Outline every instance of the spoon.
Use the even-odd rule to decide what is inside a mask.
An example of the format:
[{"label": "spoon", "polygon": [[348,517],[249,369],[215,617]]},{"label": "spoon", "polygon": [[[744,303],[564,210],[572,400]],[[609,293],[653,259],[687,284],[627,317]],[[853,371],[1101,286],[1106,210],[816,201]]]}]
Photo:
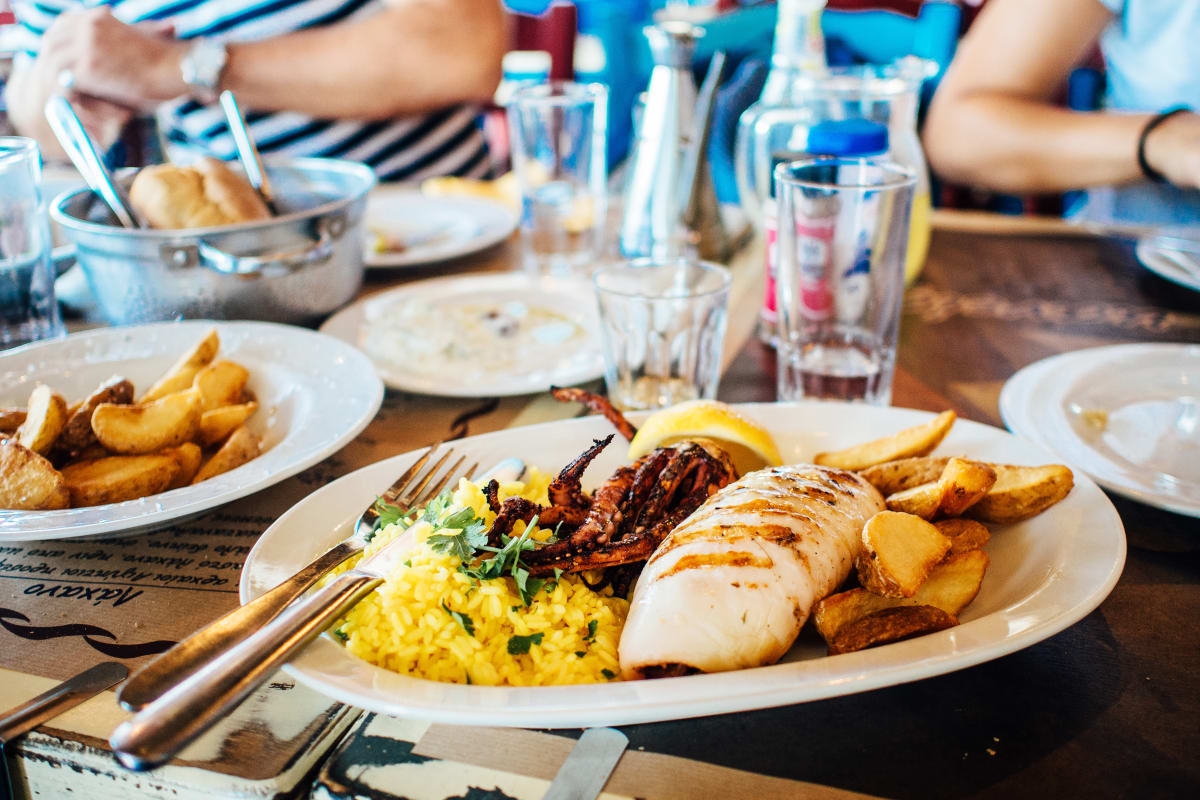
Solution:
[{"label": "spoon", "polygon": [[128,228],[148,228],[148,224],[134,208],[123,186],[114,181],[68,99],[61,94],[55,94],[48,99],[44,111],[46,117],[61,146],[89,186],[109,207],[122,225]]},{"label": "spoon", "polygon": [[246,124],[235,97],[229,89],[220,93],[220,103],[224,112],[239,158],[248,181],[258,194],[272,215],[278,215],[272,190],[258,152],[248,131]]}]

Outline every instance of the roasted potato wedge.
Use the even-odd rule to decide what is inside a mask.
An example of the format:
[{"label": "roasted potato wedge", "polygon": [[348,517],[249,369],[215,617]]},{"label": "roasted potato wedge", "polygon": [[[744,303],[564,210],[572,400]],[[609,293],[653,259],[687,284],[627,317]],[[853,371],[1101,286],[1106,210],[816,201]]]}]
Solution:
[{"label": "roasted potato wedge", "polygon": [[1035,516],[1066,497],[1073,487],[1073,473],[1064,465],[1048,465],[1032,467],[1004,465],[992,465],[998,475],[996,481],[985,495],[966,512],[968,516],[985,522],[1008,524],[1019,522]]},{"label": "roasted potato wedge", "polygon": [[0,434],[8,434],[15,433],[25,420],[27,415],[25,409],[15,408],[0,408]]},{"label": "roasted potato wedge", "polygon": [[26,418],[16,432],[17,442],[39,454],[47,454],[67,424],[67,405],[65,399],[45,384],[39,384],[31,393]]},{"label": "roasted potato wedge", "polygon": [[201,447],[193,442],[186,442],[176,447],[163,450],[160,454],[168,456],[175,460],[179,468],[176,474],[166,488],[167,491],[190,484],[200,468],[203,458]]},{"label": "roasted potato wedge", "polygon": [[927,455],[942,441],[956,420],[955,412],[947,410],[928,423],[903,430],[894,435],[838,451],[818,453],[813,459],[816,464],[851,470],[861,470],[883,463],[909,457]]},{"label": "roasted potato wedge", "polygon": [[152,402],[130,405],[100,404],[92,414],[92,428],[99,442],[113,452],[123,454],[150,454],[193,439],[199,426],[202,404],[199,391],[190,390],[165,396]]},{"label": "roasted potato wedge", "polygon": [[861,588],[850,589],[827,597],[818,603],[813,614],[814,625],[828,644],[843,626],[876,611],[897,606],[920,605],[934,606],[955,617],[977,596],[989,562],[988,556],[981,549],[966,552],[950,555],[933,570],[917,592],[911,598],[885,598]]},{"label": "roasted potato wedge", "polygon": [[37,453],[13,440],[0,442],[0,509],[45,510],[67,508],[70,498],[64,476],[56,470],[49,461]]},{"label": "roasted potato wedge", "polygon": [[857,651],[878,645],[902,640],[952,627],[958,624],[957,618],[934,606],[920,605],[889,608],[875,612],[852,622],[842,628],[828,645],[829,656]]},{"label": "roasted potato wedge", "polygon": [[951,541],[950,555],[980,549],[990,540],[990,530],[979,521],[959,517],[936,521],[932,524]]},{"label": "roasted potato wedge", "polygon": [[886,496],[910,489],[923,484],[937,482],[950,458],[925,456],[899,459],[872,466],[860,471],[859,474],[876,488],[882,495]]},{"label": "roasted potato wedge", "polygon": [[240,426],[231,433],[222,446],[200,469],[191,482],[195,484],[231,470],[257,457],[261,451],[261,444],[258,438],[244,426]]},{"label": "roasted potato wedge", "polygon": [[149,402],[177,392],[183,391],[191,387],[198,372],[212,362],[216,356],[220,345],[218,334],[214,328],[200,342],[182,356],[139,400],[139,404]]},{"label": "roasted potato wedge", "polygon": [[246,403],[225,406],[204,412],[201,417],[199,432],[199,442],[205,446],[211,446],[223,440],[235,429],[246,421],[257,409],[257,403],[252,401]]},{"label": "roasted potato wedge", "polygon": [[937,482],[925,484],[887,496],[885,500],[887,508],[892,511],[901,512],[917,516],[924,520],[932,520],[936,514],[940,505],[943,493],[943,487]]},{"label": "roasted potato wedge", "polygon": [[242,397],[244,388],[249,378],[248,370],[236,362],[220,360],[206,366],[197,373],[192,386],[199,391],[202,399],[204,411],[210,411],[214,409],[239,403]]},{"label": "roasted potato wedge", "polygon": [[92,506],[125,501],[165,491],[181,468],[176,459],[168,454],[111,456],[89,461],[76,462],[63,468],[62,473],[69,491],[72,507]]},{"label": "roasted potato wedge", "polygon": [[883,511],[874,515],[863,527],[862,536],[863,547],[855,561],[858,576],[863,588],[886,597],[912,597],[950,549],[952,543],[930,523],[914,515],[891,511]]},{"label": "roasted potato wedge", "polygon": [[74,406],[56,446],[59,451],[73,453],[84,449],[97,441],[91,426],[92,414],[101,403],[124,405],[132,403],[134,388],[130,381],[115,375],[95,390],[84,400]]},{"label": "roasted potato wedge", "polygon": [[938,481],[942,493],[936,515],[948,517],[960,516],[971,506],[983,498],[996,481],[996,471],[987,464],[956,457],[949,459]]}]

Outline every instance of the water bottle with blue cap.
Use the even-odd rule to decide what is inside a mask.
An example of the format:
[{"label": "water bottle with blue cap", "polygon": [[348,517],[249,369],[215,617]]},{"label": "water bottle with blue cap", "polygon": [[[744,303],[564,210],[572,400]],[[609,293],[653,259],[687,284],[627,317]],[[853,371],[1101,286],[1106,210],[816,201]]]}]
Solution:
[{"label": "water bottle with blue cap", "polygon": [[[834,240],[837,206],[831,202],[825,210],[809,217],[803,225],[797,224],[796,238],[801,300],[805,315],[815,320],[829,318],[834,307],[831,276],[835,263],[846,263],[846,249],[854,248],[849,267],[837,282],[840,292],[850,292],[869,271],[869,242],[841,243]],[[853,158],[875,156],[888,152],[888,128],[883,124],[860,118],[821,121],[808,128],[805,145],[773,156],[772,170],[777,163],[817,157]],[[763,205],[766,245],[766,284],[758,331],[760,340],[774,345],[777,332],[776,278],[778,266],[778,212],[772,191],[772,201]],[[853,307],[853,298],[839,298],[849,307]]]}]

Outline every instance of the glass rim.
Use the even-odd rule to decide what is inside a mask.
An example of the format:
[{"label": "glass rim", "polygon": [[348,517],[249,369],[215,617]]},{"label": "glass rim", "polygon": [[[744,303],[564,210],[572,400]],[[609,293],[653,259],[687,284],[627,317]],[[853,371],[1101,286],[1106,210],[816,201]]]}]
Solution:
[{"label": "glass rim", "polygon": [[596,82],[582,82],[567,80],[552,80],[516,87],[509,99],[509,105],[521,102],[527,105],[560,105],[570,102],[588,101],[597,102],[606,96],[608,91],[604,85]]},{"label": "glass rim", "polygon": [[36,140],[29,137],[19,136],[0,136],[0,165],[26,157],[39,152]]},{"label": "glass rim", "polygon": [[[714,262],[682,258],[676,259],[662,259],[650,257],[641,257],[608,263],[596,270],[592,277],[593,288],[598,292],[614,296],[654,301],[661,300],[675,300],[698,299],[729,292],[732,281],[732,273],[728,267]],[[706,273],[719,275],[721,282],[720,286],[703,291],[690,289],[683,293],[650,295],[645,292],[627,291],[601,286],[600,279],[606,274],[621,272],[680,266],[701,268]]]},{"label": "glass rim", "polygon": [[[854,190],[892,190],[914,185],[918,176],[915,170],[890,159],[876,156],[856,157],[819,157],[780,163],[774,168],[774,178],[777,183],[793,188],[827,190],[833,189]],[[793,177],[789,171],[817,166],[869,166],[879,168],[886,176],[886,180],[871,183],[863,182],[835,183],[827,181],[809,180]]]}]

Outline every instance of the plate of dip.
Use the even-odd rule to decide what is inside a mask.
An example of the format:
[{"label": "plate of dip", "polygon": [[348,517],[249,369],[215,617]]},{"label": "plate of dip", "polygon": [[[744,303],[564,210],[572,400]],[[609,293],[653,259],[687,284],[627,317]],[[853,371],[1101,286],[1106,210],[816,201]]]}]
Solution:
[{"label": "plate of dip", "polygon": [[513,396],[546,391],[552,385],[574,385],[603,376],[603,359],[592,287],[587,281],[507,272],[444,277],[410,283],[366,297],[332,316],[319,330],[354,345],[367,355],[387,387],[413,393],[457,397]]}]

